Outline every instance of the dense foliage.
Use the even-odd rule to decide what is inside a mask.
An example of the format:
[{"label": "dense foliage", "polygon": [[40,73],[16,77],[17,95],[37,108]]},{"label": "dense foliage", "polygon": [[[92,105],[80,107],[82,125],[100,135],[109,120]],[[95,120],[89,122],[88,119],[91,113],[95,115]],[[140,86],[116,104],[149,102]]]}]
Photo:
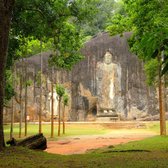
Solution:
[{"label": "dense foliage", "polygon": [[56,92],[61,99],[65,93],[65,89],[63,85],[59,84],[57,84],[56,87]]},{"label": "dense foliage", "polygon": [[151,59],[158,57],[158,55],[161,55],[161,52],[164,51],[164,61],[162,61],[162,64],[164,64],[164,68],[162,72],[162,73],[166,73],[168,70],[168,64],[167,60],[168,56],[168,1],[162,0],[154,0],[150,1],[138,0],[123,0],[126,13],[121,15],[116,15],[113,19],[111,23],[111,26],[108,27],[108,29],[112,35],[126,31],[130,31],[130,29],[133,33],[133,35],[130,41],[130,46],[132,51],[137,54],[140,58],[144,60],[145,62],[150,60]]},{"label": "dense foliage", "polygon": [[[21,0],[17,0],[15,4],[11,25],[9,45],[7,61],[7,71],[13,65],[14,61],[23,58],[28,57],[41,52],[51,50],[53,51],[53,54],[49,61],[50,65],[58,67],[58,68],[71,69],[74,64],[75,64],[83,58],[79,51],[82,46],[84,37],[83,36],[79,24],[87,22],[95,16],[96,12],[95,7],[100,0],[82,0],[84,1],[78,0],[73,1],[65,0],[57,0],[53,1],[47,0],[38,0],[34,1],[30,0],[25,1]],[[12,85],[6,81],[7,85],[6,86],[6,95],[12,95],[12,92],[10,93]]]},{"label": "dense foliage", "polygon": [[13,83],[14,77],[11,70],[6,70],[5,77],[6,82],[5,93],[4,105],[7,105],[8,101],[12,98],[11,97],[15,95],[15,92],[13,87]]},{"label": "dense foliage", "polygon": [[[51,41],[53,46],[47,48],[53,48],[59,51],[59,57],[63,56],[67,57],[68,54],[71,55],[71,59],[69,62],[71,65],[71,61],[74,62],[72,58],[75,57],[75,60],[80,61],[78,60],[82,58],[79,55],[79,59],[76,59],[76,54],[75,56],[74,51],[78,52],[81,47],[81,41],[80,43],[81,37],[80,30],[76,28],[77,22],[84,22],[94,17],[95,10],[92,10],[98,1],[99,0],[93,0],[89,1],[87,0],[83,1],[79,0],[74,1],[64,0],[58,0],[54,1],[46,0],[39,0],[35,1],[27,0],[29,1],[17,0],[15,6],[14,11],[14,15],[12,21],[11,33],[10,36],[13,37],[11,41],[11,47],[14,42],[18,41],[18,37],[22,39],[20,43],[22,46],[23,44],[23,39],[32,37],[35,41],[36,40],[42,41],[44,43],[48,43],[49,39]],[[27,43],[27,39],[24,42]],[[58,66],[60,66],[60,63],[58,63]],[[69,54],[72,53],[74,54]]]},{"label": "dense foliage", "polygon": [[[112,26],[108,28],[111,34],[116,33],[121,33],[124,31],[132,31],[132,36],[129,42],[132,51],[137,55],[143,60],[145,64],[145,68],[147,79],[148,84],[158,83],[159,110],[160,112],[160,135],[166,135],[166,126],[165,103],[165,94],[164,89],[165,85],[163,81],[166,79],[161,75],[168,73],[168,1],[162,0],[150,0],[146,1],[142,0],[123,0],[126,13],[117,18],[117,21],[113,18]],[[113,30],[114,27],[114,32]]]},{"label": "dense foliage", "polygon": [[68,104],[69,99],[68,94],[65,93],[63,96],[63,103],[66,107]]},{"label": "dense foliage", "polygon": [[158,74],[158,70],[159,64],[157,59],[155,58],[156,59],[151,59],[145,63],[147,64],[144,65],[144,67],[146,74],[147,78],[146,81],[149,86],[154,85],[159,83],[157,83],[158,79],[157,81]]}]

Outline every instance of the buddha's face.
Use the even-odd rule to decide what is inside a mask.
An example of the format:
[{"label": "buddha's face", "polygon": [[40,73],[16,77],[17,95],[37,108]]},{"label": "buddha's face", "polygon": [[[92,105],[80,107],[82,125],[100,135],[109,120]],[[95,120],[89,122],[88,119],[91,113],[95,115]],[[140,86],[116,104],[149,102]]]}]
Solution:
[{"label": "buddha's face", "polygon": [[104,61],[107,65],[108,64],[112,63],[112,54],[110,52],[106,52],[106,54],[104,56]]}]

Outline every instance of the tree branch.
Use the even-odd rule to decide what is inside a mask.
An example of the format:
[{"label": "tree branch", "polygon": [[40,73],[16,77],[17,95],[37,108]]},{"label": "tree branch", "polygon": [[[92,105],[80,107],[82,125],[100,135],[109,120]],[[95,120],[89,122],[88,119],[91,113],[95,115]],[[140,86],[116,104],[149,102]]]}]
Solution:
[{"label": "tree branch", "polygon": [[29,11],[34,11],[39,13],[43,18],[47,18],[46,17],[40,9],[27,8],[23,9]]}]

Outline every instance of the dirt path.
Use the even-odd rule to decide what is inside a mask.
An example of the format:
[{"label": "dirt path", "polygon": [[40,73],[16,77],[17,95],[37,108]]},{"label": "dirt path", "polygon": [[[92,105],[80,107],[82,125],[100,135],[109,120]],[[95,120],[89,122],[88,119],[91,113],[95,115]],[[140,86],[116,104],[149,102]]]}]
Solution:
[{"label": "dirt path", "polygon": [[99,148],[107,146],[120,144],[122,143],[126,143],[131,141],[142,140],[142,139],[156,135],[155,133],[151,132],[140,132],[136,130],[115,130],[107,134],[101,135],[81,136],[68,137],[68,138],[61,139],[57,141],[49,141],[48,143],[48,147],[46,151],[49,153],[60,154],[68,155],[71,154],[81,154],[86,152],[87,150]]}]

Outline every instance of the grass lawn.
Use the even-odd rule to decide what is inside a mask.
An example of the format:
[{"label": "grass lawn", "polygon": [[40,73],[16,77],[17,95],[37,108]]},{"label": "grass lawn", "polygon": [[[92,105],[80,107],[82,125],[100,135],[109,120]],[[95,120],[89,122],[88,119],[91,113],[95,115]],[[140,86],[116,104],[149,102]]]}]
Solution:
[{"label": "grass lawn", "polygon": [[[66,127],[66,133],[65,135],[61,135],[61,137],[71,136],[80,135],[94,135],[103,134],[111,132],[115,132],[118,130],[106,127],[100,124],[93,124],[89,123],[85,124],[77,124],[73,123],[75,124],[67,124]],[[57,125],[54,126],[54,137],[56,137],[52,139],[50,138],[51,128],[50,124],[43,124],[42,127],[42,131],[44,135],[45,136],[50,140],[56,140],[58,139],[57,134]],[[138,129],[139,132],[143,132],[151,131],[157,133],[159,136],[159,122],[150,122],[146,124],[147,128],[142,129]],[[36,124],[28,124],[28,136],[30,136],[38,133],[38,125]],[[8,125],[4,125],[4,128],[5,140],[9,140],[10,126],[8,123]],[[16,124],[14,126],[14,136],[17,140],[18,139],[19,131],[19,126],[20,125]],[[24,138],[24,126],[23,124],[22,133],[22,138]],[[167,122],[167,126],[168,128],[168,124]],[[131,129],[129,130],[133,130],[135,129]]]},{"label": "grass lawn", "polygon": [[[155,122],[151,122],[147,124],[147,129],[148,129],[155,132],[159,134],[160,132],[160,126],[159,121],[153,121]],[[166,128],[168,128],[168,122],[166,122]],[[168,129],[167,132],[168,134]]]},{"label": "grass lawn", "polygon": [[[108,148],[97,151],[97,152],[79,155],[73,155],[65,156],[59,155],[49,154],[45,152],[33,151],[23,148],[8,148],[1,152],[0,153],[0,168],[168,168],[168,137],[161,137],[157,136],[155,137],[146,139],[146,140],[134,142],[131,142],[127,144],[117,146],[114,148]],[[127,150],[140,150],[136,152],[129,151]],[[141,150],[148,150],[148,152],[140,151]]]},{"label": "grass lawn", "polygon": [[[80,135],[91,135],[104,134],[110,131],[108,128],[104,128],[104,127],[98,124],[67,124],[66,127],[66,133],[65,135],[61,135],[61,137],[71,136]],[[44,124],[42,125],[42,129],[44,136],[51,140],[57,140],[57,125],[55,125],[55,138],[51,139],[50,136],[51,132],[51,128],[50,124]],[[33,135],[38,133],[38,125],[36,124],[28,124],[28,136]],[[5,139],[8,140],[9,138],[10,129],[10,125],[4,125],[4,129]],[[14,126],[14,136],[17,140],[18,139],[19,131],[19,126],[20,125],[16,124]],[[24,126],[22,129],[22,138],[24,138]]]},{"label": "grass lawn", "polygon": [[91,153],[109,153],[124,152],[157,152],[161,151],[164,152],[168,152],[168,136],[155,136],[153,137],[144,139],[144,140],[139,141],[135,141],[124,144],[121,144],[114,147],[115,146],[111,146],[104,148],[97,149],[90,152]]},{"label": "grass lawn", "polygon": [[[113,146],[108,147],[95,150],[87,154],[73,155],[64,156],[62,155],[49,154],[45,152],[35,151],[29,150],[24,148],[16,147],[13,148],[9,147],[4,150],[0,152],[0,168],[168,168],[168,136],[163,137],[159,136],[148,138],[141,141],[137,141],[131,142],[113,147]],[[66,136],[79,135],[84,135],[103,134],[113,130],[103,127],[99,125],[85,124],[78,125],[74,124],[69,124],[71,125],[67,125],[67,132]],[[148,123],[146,130],[153,131],[159,133],[159,122]],[[28,125],[28,130],[29,136],[38,132],[38,125]],[[50,125],[43,125],[43,131],[45,136],[50,137]],[[9,125],[5,125],[5,134],[9,139]],[[18,125],[15,125],[14,132],[17,139],[18,136]],[[56,135],[56,128],[55,130],[55,137]]]}]

